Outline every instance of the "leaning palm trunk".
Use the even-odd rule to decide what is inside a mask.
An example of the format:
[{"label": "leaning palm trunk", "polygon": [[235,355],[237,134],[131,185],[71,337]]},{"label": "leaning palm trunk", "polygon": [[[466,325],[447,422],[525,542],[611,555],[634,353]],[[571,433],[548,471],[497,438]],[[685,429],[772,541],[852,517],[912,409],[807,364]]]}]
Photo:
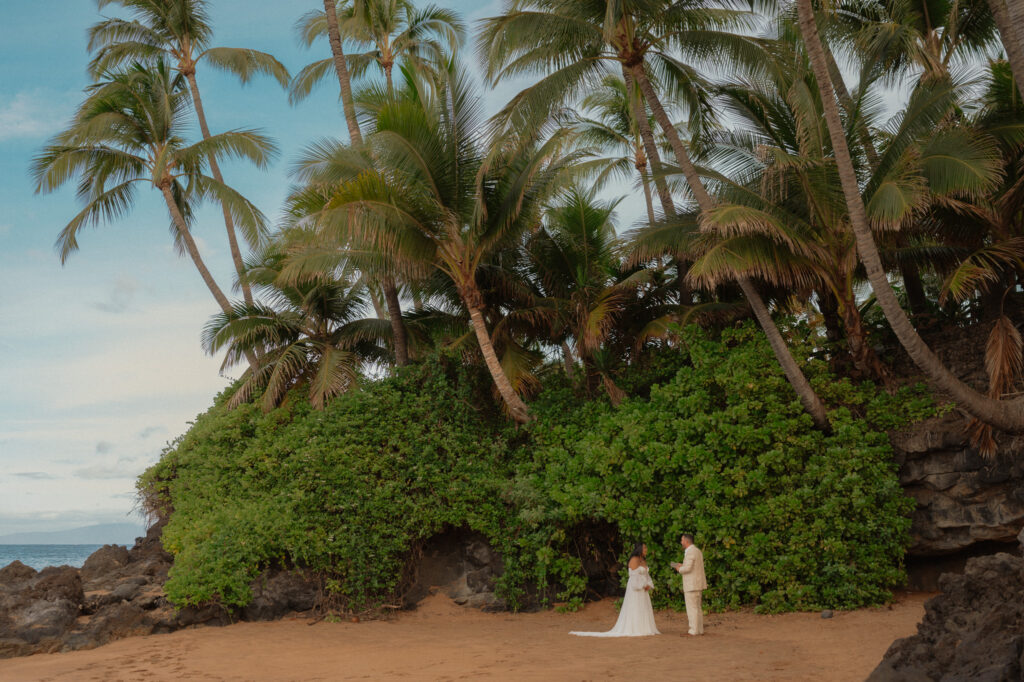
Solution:
[{"label": "leaning palm trunk", "polygon": [[340,35],[336,10],[334,0],[324,0],[324,6],[328,29],[328,35],[335,67],[339,82],[342,103],[351,143],[356,146],[361,146],[363,141],[356,117],[349,73]]},{"label": "leaning palm trunk", "polygon": [[894,332],[909,355],[935,386],[947,392],[969,412],[974,416],[1001,429],[1012,431],[1024,430],[1024,405],[1021,400],[1009,401],[994,400],[972,389],[949,371],[918,335],[899,303],[888,281],[866,217],[866,213],[837,105],[816,23],[811,0],[797,0],[800,28],[819,89],[834,151],[840,179],[856,240],[857,250],[877,299]]},{"label": "leaning palm trunk", "polygon": [[648,121],[646,108],[634,95],[635,90],[633,77],[628,69],[623,64],[622,73],[630,100],[633,116],[636,121],[647,159],[658,193],[660,202],[665,216],[672,217],[676,215],[675,209],[667,183],[664,176],[658,151],[651,128]]},{"label": "leaning palm trunk", "polygon": [[522,424],[527,422],[531,419],[528,408],[516,392],[500,364],[493,347],[482,313],[478,307],[466,301],[474,331],[487,367],[498,390],[512,418],[518,423]]},{"label": "leaning palm trunk", "polygon": [[[666,217],[673,217],[677,215],[668,185],[665,179],[660,155],[655,142],[653,132],[648,122],[646,107],[636,98],[632,96],[634,89],[634,81],[629,70],[623,64],[622,71],[630,97],[633,115],[636,120],[641,139],[657,188],[660,202]],[[677,274],[677,285],[680,306],[692,304],[692,292],[685,279],[688,263],[681,255],[677,254],[673,259]],[[648,193],[648,210],[651,223],[654,222],[653,209],[649,195],[649,189],[645,184],[645,189]]]},{"label": "leaning palm trunk", "polygon": [[[340,89],[340,94],[351,144],[358,147],[363,145],[363,140],[356,116],[349,72],[342,44],[334,0],[323,0],[328,30],[328,36]],[[408,347],[406,330],[402,321],[400,303],[395,286],[390,277],[386,277],[382,283],[382,287],[393,334],[396,365],[401,366],[408,364]]]},{"label": "leaning palm trunk", "polygon": [[[847,113],[848,118],[854,119],[859,139],[863,146],[869,167],[874,172],[879,166],[880,158],[869,130],[863,118],[859,116],[854,102],[847,88],[833,54],[826,43],[822,43],[823,50],[829,72],[840,104]],[[916,315],[923,314],[927,309],[926,300],[919,270],[916,264],[908,262],[900,263],[900,270],[904,283],[912,313]]]},{"label": "leaning palm trunk", "polygon": [[677,163],[702,211],[710,210],[713,206],[713,202],[706,190],[695,167],[689,157],[675,127],[669,118],[644,70],[642,62],[632,67],[631,73],[638,84],[642,93],[656,120],[668,139],[675,156]]},{"label": "leaning palm trunk", "polygon": [[836,85],[837,95],[841,104],[850,118],[854,118],[856,122],[857,132],[871,168],[875,169],[879,165],[880,159],[871,134],[863,117],[857,115],[856,106],[848,89],[832,53],[825,44],[825,53],[830,75]]},{"label": "leaning palm trunk", "polygon": [[1020,7],[1020,0],[987,0],[1000,35],[1019,91],[1024,93],[1024,24],[1024,8]]},{"label": "leaning palm trunk", "polygon": [[202,259],[191,233],[167,183],[161,183],[160,188],[175,226],[184,243],[186,250],[193,261],[206,285],[225,314],[230,315],[233,311],[230,302],[218,285]]},{"label": "leaning palm trunk", "polygon": [[[250,285],[247,279],[244,264],[238,242],[234,221],[226,204],[221,204],[232,259],[237,273],[246,305],[251,308],[254,304]],[[211,137],[193,67],[185,72],[189,85],[202,136],[204,140]],[[211,172],[216,181],[223,184],[224,180],[218,164],[214,156],[210,155],[209,159]]]},{"label": "leaning palm trunk", "polygon": [[[824,404],[809,383],[793,357],[759,294],[751,282],[746,277],[740,277],[737,281],[766,336],[777,360],[782,368],[787,379],[794,389],[802,405],[811,417],[816,427],[826,432],[831,429]],[[693,193],[702,212],[712,210],[713,204],[677,133],[640,64],[632,68],[632,72],[656,120],[667,136],[675,154],[677,162]]]},{"label": "leaning palm trunk", "polygon": [[787,379],[796,392],[801,404],[811,417],[815,425],[819,430],[827,432],[832,429],[823,403],[810,384],[797,364],[758,292],[745,276],[737,279],[741,289],[765,334],[778,362],[781,366]]},{"label": "leaning palm trunk", "polygon": [[[232,305],[218,285],[202,259],[196,243],[170,189],[169,183],[161,183],[159,187],[164,198],[173,221],[189,255],[224,314],[230,317],[233,313]],[[246,359],[249,364],[249,373],[255,373],[259,367],[259,359],[254,351],[249,350],[245,352]]]}]

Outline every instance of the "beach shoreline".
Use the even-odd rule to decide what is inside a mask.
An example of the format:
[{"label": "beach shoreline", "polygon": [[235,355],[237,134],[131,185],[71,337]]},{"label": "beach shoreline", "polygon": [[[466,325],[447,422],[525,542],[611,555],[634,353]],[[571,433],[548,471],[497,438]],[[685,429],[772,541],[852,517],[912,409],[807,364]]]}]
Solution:
[{"label": "beach shoreline", "polygon": [[674,677],[684,674],[688,679],[773,680],[863,680],[870,674],[895,639],[914,634],[930,593],[900,593],[892,605],[836,613],[829,620],[816,613],[758,615],[749,610],[707,615],[705,637],[686,637],[686,615],[665,610],[656,614],[661,637],[598,639],[569,636],[569,630],[604,630],[615,622],[613,599],[593,603],[576,613],[486,613],[458,606],[442,595],[429,596],[417,609],[380,621],[329,623],[297,618],[271,622],[247,622],[221,627],[204,627],[120,640],[96,649],[0,660],[0,678],[20,681],[213,680],[295,681],[377,679],[445,680],[470,679],[515,680],[591,680]]}]

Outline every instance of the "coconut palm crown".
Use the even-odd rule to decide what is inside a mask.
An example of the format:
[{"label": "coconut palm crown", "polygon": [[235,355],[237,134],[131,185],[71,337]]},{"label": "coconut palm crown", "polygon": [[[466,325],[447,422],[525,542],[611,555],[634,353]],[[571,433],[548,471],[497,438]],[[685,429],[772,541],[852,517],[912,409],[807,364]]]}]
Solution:
[{"label": "coconut palm crown", "polygon": [[104,75],[104,79],[89,88],[87,98],[78,109],[68,129],[54,137],[33,162],[31,170],[38,192],[52,192],[77,177],[79,198],[86,206],[61,230],[56,246],[63,263],[78,248],[81,229],[122,218],[132,209],[141,184],[157,189],[165,199],[176,247],[188,253],[223,311],[232,307],[203,261],[192,234],[195,204],[211,199],[224,205],[242,231],[253,243],[260,241],[266,229],[266,220],[257,208],[234,189],[207,174],[210,158],[242,158],[264,168],[276,151],[271,141],[256,130],[231,130],[191,144],[183,137],[191,102],[181,74],[174,74],[163,61],[150,65],[135,64],[125,70]]}]

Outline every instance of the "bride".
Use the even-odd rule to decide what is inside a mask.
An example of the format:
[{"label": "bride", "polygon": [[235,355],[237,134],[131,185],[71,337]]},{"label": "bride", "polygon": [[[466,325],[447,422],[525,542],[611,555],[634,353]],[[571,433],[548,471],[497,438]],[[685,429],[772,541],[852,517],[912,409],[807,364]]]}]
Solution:
[{"label": "bride", "polygon": [[629,577],[626,590],[617,621],[611,630],[604,632],[589,632],[571,631],[571,635],[598,637],[624,637],[656,635],[660,634],[655,623],[649,592],[653,587],[645,559],[647,552],[646,545],[639,543],[634,548],[629,561]]}]

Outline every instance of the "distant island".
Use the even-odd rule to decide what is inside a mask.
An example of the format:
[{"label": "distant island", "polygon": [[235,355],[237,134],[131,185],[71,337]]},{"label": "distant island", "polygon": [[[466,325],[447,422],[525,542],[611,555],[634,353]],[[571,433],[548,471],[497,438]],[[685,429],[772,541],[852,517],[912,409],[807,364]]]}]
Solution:
[{"label": "distant island", "polygon": [[41,532],[24,532],[4,535],[0,535],[0,545],[24,544],[29,545],[90,544],[96,545],[103,544],[118,544],[132,546],[136,537],[145,535],[145,530],[142,525],[134,523],[109,523],[92,525],[68,530]]}]

